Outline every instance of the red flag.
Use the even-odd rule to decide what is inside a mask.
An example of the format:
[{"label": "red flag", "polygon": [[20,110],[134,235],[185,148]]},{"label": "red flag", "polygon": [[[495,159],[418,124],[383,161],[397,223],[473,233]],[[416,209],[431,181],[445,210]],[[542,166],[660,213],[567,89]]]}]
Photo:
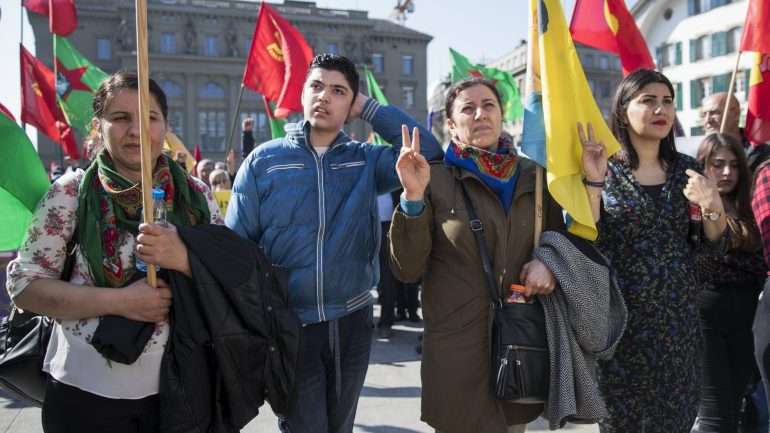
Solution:
[{"label": "red flag", "polygon": [[623,0],[577,0],[574,10],[570,27],[573,40],[600,50],[619,54],[624,76],[638,69],[655,69],[655,65],[646,43],[633,18],[629,12]]},{"label": "red flag", "polygon": [[54,76],[52,71],[30,53],[22,45],[21,50],[21,69],[22,103],[21,120],[32,125],[60,145],[68,156],[74,160],[80,159],[76,141],[63,113],[57,103],[54,82]]},{"label": "red flag", "polygon": [[10,119],[15,122],[16,120],[10,111],[10,110],[1,103],[0,104],[0,113],[4,114],[6,116]]},{"label": "red flag", "polygon": [[61,36],[66,36],[73,32],[77,27],[78,20],[77,17],[77,12],[74,0],[25,0],[24,5],[29,11],[49,17],[49,29],[51,32]]},{"label": "red flag", "polygon": [[770,22],[770,3],[766,0],[749,0],[749,4],[746,18],[744,26],[740,49],[742,51],[751,51],[765,53],[770,53]]},{"label": "red flag", "polygon": [[770,53],[753,53],[755,60],[750,75],[748,97],[748,108],[746,118],[745,136],[755,145],[770,142]]},{"label": "red flag", "polygon": [[193,157],[196,163],[200,161],[202,159],[202,155],[200,145],[198,144],[197,143],[194,149],[193,156]]},{"label": "red flag", "polygon": [[302,87],[308,66],[313,56],[312,49],[298,30],[281,16],[263,0],[259,13],[243,78],[243,85],[263,95],[268,99],[276,103],[275,117],[285,118],[292,112],[302,111],[301,98]]}]

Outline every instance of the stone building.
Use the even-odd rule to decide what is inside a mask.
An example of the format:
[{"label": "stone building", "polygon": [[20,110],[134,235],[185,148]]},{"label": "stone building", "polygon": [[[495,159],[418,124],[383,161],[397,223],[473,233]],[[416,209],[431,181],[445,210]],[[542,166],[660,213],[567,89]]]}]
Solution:
[{"label": "stone building", "polygon": [[[232,0],[148,0],[150,74],[164,89],[169,99],[169,121],[174,131],[190,149],[200,143],[204,157],[222,160],[249,49],[260,2]],[[427,69],[426,59],[427,45],[433,37],[386,20],[370,18],[366,11],[318,8],[314,1],[287,0],[272,6],[301,31],[316,53],[331,52],[348,56],[362,68],[365,64],[371,69],[390,102],[403,108],[421,122],[426,119]],[[123,0],[78,0],[79,27],[69,38],[81,53],[107,72],[136,69],[134,3]],[[240,150],[240,120],[246,116],[254,116],[257,142],[269,139],[270,133],[261,95],[245,90],[233,146]],[[35,34],[37,57],[51,66],[51,38],[45,17],[28,14]],[[58,160],[61,156],[58,147],[41,135],[39,150],[44,161]],[[362,140],[370,132],[361,120],[348,126],[348,132]],[[366,90],[362,79],[361,89]]]}]

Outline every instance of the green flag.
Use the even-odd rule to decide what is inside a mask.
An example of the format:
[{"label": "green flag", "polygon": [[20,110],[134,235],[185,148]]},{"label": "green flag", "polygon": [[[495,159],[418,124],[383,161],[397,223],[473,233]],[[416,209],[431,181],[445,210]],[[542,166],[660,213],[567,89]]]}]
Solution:
[{"label": "green flag", "polygon": [[93,94],[103,80],[107,78],[107,74],[90,62],[75,49],[66,38],[54,34],[54,49],[57,65],[57,78],[56,87],[59,103],[70,124],[85,136],[90,130],[90,126],[93,115],[92,106]]},{"label": "green flag", "polygon": [[282,119],[276,118],[274,115],[275,106],[276,106],[274,102],[270,101],[265,97],[263,96],[264,103],[265,105],[265,109],[268,120],[271,133],[271,139],[280,138],[286,135],[284,128],[286,121]]},{"label": "green flag", "polygon": [[485,78],[494,81],[499,92],[502,100],[504,115],[504,120],[509,122],[521,119],[523,116],[523,109],[521,101],[520,91],[511,74],[501,70],[479,64],[473,64],[464,56],[450,47],[450,53],[453,63],[452,68],[451,79],[453,83],[465,78],[472,77],[476,77]]},{"label": "green flag", "polygon": [[[383,93],[372,72],[364,65],[365,79],[366,79],[367,91],[370,97],[374,99],[379,103],[383,105],[389,105],[389,102]],[[372,132],[369,142],[376,144],[389,144],[380,137],[379,134]]]},{"label": "green flag", "polygon": [[0,161],[0,251],[10,251],[18,249],[20,245],[38,202],[47,191],[50,185],[46,172],[38,155],[25,133],[15,122],[0,112],[0,137],[3,137]]}]

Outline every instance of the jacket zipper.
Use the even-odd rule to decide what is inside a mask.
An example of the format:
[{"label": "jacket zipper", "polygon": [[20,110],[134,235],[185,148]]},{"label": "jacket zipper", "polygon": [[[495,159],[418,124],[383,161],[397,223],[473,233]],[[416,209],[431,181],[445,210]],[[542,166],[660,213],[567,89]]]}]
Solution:
[{"label": "jacket zipper", "polygon": [[306,139],[306,143],[316,163],[318,184],[319,204],[319,226],[317,234],[316,271],[316,293],[318,301],[317,307],[320,321],[322,322],[326,321],[324,310],[324,303],[323,264],[323,251],[325,232],[325,195],[323,169],[323,157],[339,145],[334,143],[325,153],[319,156],[316,151],[312,148],[312,144]]}]

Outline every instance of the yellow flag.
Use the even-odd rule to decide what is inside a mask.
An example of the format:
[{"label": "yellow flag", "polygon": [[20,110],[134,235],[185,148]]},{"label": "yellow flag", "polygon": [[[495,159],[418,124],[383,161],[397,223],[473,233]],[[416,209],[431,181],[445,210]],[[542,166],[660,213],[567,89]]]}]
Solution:
[{"label": "yellow flag", "polygon": [[230,189],[225,191],[213,191],[213,195],[220,209],[222,217],[225,217],[226,213],[228,207],[232,192]]},{"label": "yellow flag", "polygon": [[524,153],[546,168],[548,191],[569,215],[568,229],[571,233],[590,240],[595,240],[598,235],[586,189],[582,182],[582,149],[577,130],[577,123],[592,124],[597,140],[603,142],[609,156],[620,150],[620,146],[607,125],[592,94],[573,43],[565,17],[559,0],[530,0],[530,59],[536,60],[528,65],[529,91],[534,92],[526,98],[525,116],[522,146]]},{"label": "yellow flag", "polygon": [[182,142],[174,133],[169,131],[166,135],[164,143],[164,150],[168,150],[171,151],[172,158],[176,159],[176,155],[181,151],[185,156],[185,165],[188,172],[191,174],[195,167],[195,161],[192,155],[187,149]]}]

